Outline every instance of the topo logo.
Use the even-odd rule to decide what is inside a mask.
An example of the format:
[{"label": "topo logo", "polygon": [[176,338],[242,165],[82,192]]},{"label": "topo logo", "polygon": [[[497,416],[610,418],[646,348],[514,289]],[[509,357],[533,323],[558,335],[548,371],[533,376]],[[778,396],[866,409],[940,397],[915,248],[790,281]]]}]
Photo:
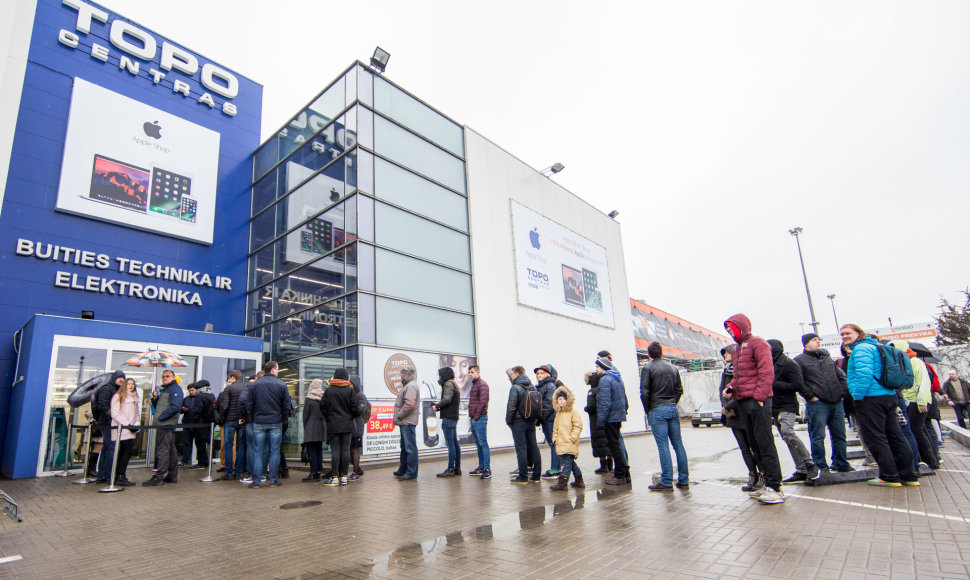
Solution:
[{"label": "topo logo", "polygon": [[533,288],[549,288],[549,276],[546,274],[531,268],[526,268],[528,285]]}]

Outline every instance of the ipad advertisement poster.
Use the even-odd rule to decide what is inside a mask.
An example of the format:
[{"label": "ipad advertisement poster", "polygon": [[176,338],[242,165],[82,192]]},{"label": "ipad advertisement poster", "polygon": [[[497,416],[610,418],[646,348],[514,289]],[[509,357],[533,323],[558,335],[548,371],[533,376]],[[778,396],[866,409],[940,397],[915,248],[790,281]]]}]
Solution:
[{"label": "ipad advertisement poster", "polygon": [[519,303],[545,311],[611,328],[615,328],[606,250],[601,246],[513,200],[511,204],[518,299]]},{"label": "ipad advertisement poster", "polygon": [[207,244],[212,244],[220,139],[219,133],[75,77],[56,208],[60,210],[165,235]]}]

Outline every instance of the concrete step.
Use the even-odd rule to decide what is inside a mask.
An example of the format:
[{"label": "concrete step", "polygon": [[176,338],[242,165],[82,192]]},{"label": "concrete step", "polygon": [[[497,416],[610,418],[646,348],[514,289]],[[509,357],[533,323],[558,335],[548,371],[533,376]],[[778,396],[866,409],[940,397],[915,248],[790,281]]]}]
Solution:
[{"label": "concrete step", "polygon": [[865,459],[865,452],[860,445],[859,449],[847,450],[847,459],[851,460],[856,459]]}]

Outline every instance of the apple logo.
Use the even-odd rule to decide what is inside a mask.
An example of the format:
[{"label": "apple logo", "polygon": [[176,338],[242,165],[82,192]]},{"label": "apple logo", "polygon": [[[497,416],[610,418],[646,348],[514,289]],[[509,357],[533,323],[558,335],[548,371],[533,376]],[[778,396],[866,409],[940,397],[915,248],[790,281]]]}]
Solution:
[{"label": "apple logo", "polygon": [[161,128],[157,120],[153,123],[145,122],[143,125],[143,129],[146,135],[153,138],[157,139],[161,139]]},{"label": "apple logo", "polygon": [[330,200],[331,202],[335,202],[340,198],[340,194],[335,188],[331,188],[330,193]]},{"label": "apple logo", "polygon": [[539,235],[537,231],[537,227],[529,232],[529,236],[531,244],[534,249],[540,249]]}]

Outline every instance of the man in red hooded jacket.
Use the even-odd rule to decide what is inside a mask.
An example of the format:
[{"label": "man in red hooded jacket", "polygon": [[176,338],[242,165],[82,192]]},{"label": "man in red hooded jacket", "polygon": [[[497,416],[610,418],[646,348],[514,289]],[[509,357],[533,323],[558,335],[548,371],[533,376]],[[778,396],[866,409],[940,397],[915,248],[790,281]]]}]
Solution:
[{"label": "man in red hooded jacket", "polygon": [[730,388],[730,396],[737,402],[736,413],[754,443],[755,458],[759,468],[765,475],[766,487],[751,493],[750,497],[769,504],[784,503],[784,495],[781,490],[782,472],[772,433],[769,412],[764,409],[765,401],[772,396],[772,386],[774,379],[773,359],[770,346],[765,340],[751,334],[751,321],[743,314],[736,314],[725,321],[724,327],[738,345],[734,352],[734,378],[725,390],[726,397]]}]

